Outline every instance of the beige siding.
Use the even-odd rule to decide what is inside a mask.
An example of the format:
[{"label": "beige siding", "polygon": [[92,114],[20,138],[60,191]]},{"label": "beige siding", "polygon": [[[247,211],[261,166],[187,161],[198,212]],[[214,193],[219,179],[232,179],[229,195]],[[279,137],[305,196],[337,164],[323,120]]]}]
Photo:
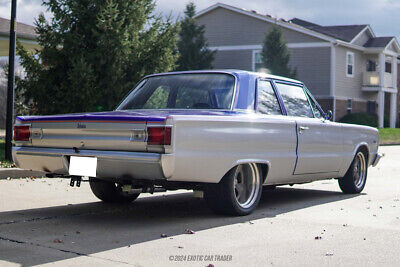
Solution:
[{"label": "beige siding", "polygon": [[297,69],[297,75],[296,79],[301,80],[309,89],[313,95],[320,96],[326,96],[330,94],[330,61],[331,47],[319,47],[317,48],[301,48],[291,49],[291,57],[290,64]]},{"label": "beige siding", "polygon": [[[366,69],[366,58],[364,54],[360,51],[345,47],[337,46],[335,49],[336,58],[335,89],[335,96],[340,98],[368,100],[373,101],[377,101],[377,94],[372,92],[362,92],[362,85],[363,73]],[[354,53],[354,77],[346,77],[346,55],[348,51]]]},{"label": "beige siding", "polygon": [[[306,85],[314,95],[322,95],[324,96],[329,95],[330,89],[330,47],[323,47],[319,48],[300,48],[290,49],[291,56],[290,65],[298,70],[296,79],[298,79],[305,83]],[[252,61],[253,59],[253,50],[239,50],[237,51],[218,51],[215,59],[213,63],[214,68],[219,69],[239,69],[252,71],[253,65]]]},{"label": "beige siding", "polygon": [[[206,29],[205,37],[206,37],[210,46],[254,45],[258,45],[262,44],[266,33],[270,31],[272,27],[270,23],[242,14],[222,8],[218,8],[197,18],[198,24],[205,25]],[[312,42],[321,42],[321,39],[312,37],[302,33],[280,27],[282,28],[284,40],[289,43]]]},{"label": "beige siding", "polygon": [[367,30],[355,40],[354,44],[356,45],[363,46],[370,38],[370,36],[367,32],[369,31]]},{"label": "beige siding", "polygon": [[251,50],[240,50],[236,51],[218,51],[212,66],[216,69],[238,69],[252,71],[252,57],[253,51]]}]

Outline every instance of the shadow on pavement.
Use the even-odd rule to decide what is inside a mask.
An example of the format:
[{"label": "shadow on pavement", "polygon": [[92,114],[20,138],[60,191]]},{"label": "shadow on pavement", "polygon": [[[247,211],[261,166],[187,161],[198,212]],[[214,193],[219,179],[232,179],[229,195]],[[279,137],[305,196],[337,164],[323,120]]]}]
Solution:
[{"label": "shadow on pavement", "polygon": [[[212,213],[207,207],[203,200],[194,198],[191,193],[186,193],[140,198],[132,204],[124,205],[111,205],[98,202],[36,209],[13,211],[0,213],[0,260],[17,263],[24,265],[34,265],[47,263],[110,250],[143,242],[160,239],[162,233],[172,237],[176,235],[184,234],[187,228],[196,231],[245,222],[262,218],[274,217],[280,214],[354,197],[358,195],[347,195],[337,192],[318,190],[287,188],[279,188],[272,191],[268,190],[264,192],[258,208],[253,214],[243,217],[228,217]],[[60,239],[63,243],[54,243],[54,239]],[[49,254],[49,249],[55,252]],[[36,257],[31,256],[38,253]]]}]

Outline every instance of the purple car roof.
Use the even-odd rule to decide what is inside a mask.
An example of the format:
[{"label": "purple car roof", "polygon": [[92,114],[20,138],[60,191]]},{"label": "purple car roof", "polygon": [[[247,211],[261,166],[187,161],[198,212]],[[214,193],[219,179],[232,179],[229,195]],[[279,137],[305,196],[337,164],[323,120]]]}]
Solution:
[{"label": "purple car roof", "polygon": [[294,79],[289,78],[265,73],[253,72],[244,70],[234,69],[217,69],[213,70],[202,70],[182,71],[170,72],[153,74],[145,76],[144,78],[167,75],[187,74],[206,73],[221,73],[230,74],[240,78],[242,76],[250,76],[273,79],[286,81],[296,83],[302,84],[302,82]]}]

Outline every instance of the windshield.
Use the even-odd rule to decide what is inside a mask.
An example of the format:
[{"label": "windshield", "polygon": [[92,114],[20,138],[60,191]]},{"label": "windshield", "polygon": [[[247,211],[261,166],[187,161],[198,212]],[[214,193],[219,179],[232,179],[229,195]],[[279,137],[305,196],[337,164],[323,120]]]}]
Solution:
[{"label": "windshield", "polygon": [[235,80],[232,75],[214,73],[216,74],[177,74],[151,77],[143,80],[126,98],[119,106],[117,110],[144,109],[230,109],[231,107],[234,90]]}]

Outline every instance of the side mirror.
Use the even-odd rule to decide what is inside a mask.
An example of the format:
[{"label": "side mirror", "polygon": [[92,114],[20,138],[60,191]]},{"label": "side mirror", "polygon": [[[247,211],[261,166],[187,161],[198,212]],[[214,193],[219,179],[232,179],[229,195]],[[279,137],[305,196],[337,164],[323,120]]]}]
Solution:
[{"label": "side mirror", "polygon": [[333,114],[331,110],[328,110],[325,114],[324,119],[327,120],[331,120],[333,118]]}]

